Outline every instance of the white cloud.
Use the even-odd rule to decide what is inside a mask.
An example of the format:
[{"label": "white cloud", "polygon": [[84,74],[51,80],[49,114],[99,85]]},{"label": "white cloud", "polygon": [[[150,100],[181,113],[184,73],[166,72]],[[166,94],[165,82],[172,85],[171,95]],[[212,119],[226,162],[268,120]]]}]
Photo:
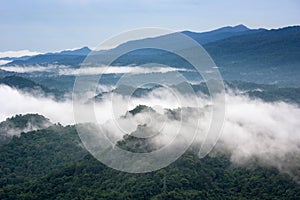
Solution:
[{"label": "white cloud", "polygon": [[62,65],[50,65],[44,66],[36,65],[22,66],[16,65],[14,66],[4,66],[0,67],[1,70],[3,70],[11,72],[21,73],[40,72],[58,72],[59,75],[89,75],[112,74],[122,74],[127,73],[136,74],[159,73],[164,73],[178,71],[191,71],[187,69],[178,68],[164,67],[143,67],[135,66],[137,67],[131,66],[121,66],[107,67],[103,66],[99,67],[90,67],[75,69],[77,68],[71,68],[70,66]]},{"label": "white cloud", "polygon": [[135,66],[137,67],[129,66],[115,66],[113,67],[89,67],[77,69],[68,68],[62,69],[59,70],[59,74],[62,75],[88,75],[107,74],[119,74],[128,73],[137,74],[156,73],[164,73],[176,71],[189,71],[186,69],[175,68],[167,67],[148,67],[150,68]]},{"label": "white cloud", "polygon": [[4,85],[0,85],[0,94],[1,96],[0,101],[0,105],[2,105],[0,109],[0,121],[4,121],[7,117],[11,117],[17,114],[39,113],[39,114],[43,115],[48,118],[55,123],[59,122],[63,124],[73,124],[72,103],[71,101],[58,102],[50,98],[43,97],[31,96],[30,94],[24,93],[10,87]]},{"label": "white cloud", "polygon": [[[226,108],[227,112],[224,121],[223,129],[215,149],[216,150],[230,155],[231,160],[234,164],[241,165],[258,164],[258,165],[275,167],[281,171],[289,174],[299,180],[300,176],[296,170],[300,165],[300,109],[298,105],[291,104],[283,102],[267,102],[257,99],[251,99],[246,96],[229,92],[226,95]],[[108,123],[104,123],[103,127],[115,140],[119,140],[124,134],[136,130],[137,123],[146,120],[152,122],[146,126],[156,130],[164,124],[165,128],[161,129],[160,134],[154,141],[160,146],[168,144],[174,137],[174,135],[180,126],[183,140],[192,140],[193,136],[191,132],[197,123],[197,118],[200,117],[200,137],[195,142],[195,146],[200,146],[203,139],[203,131],[207,130],[210,120],[211,115],[210,110],[206,105],[210,105],[210,101],[201,98],[200,110],[194,109],[183,112],[183,120],[180,125],[176,120],[168,120],[164,121],[160,118],[146,112],[139,115],[126,118],[121,118]],[[189,98],[182,98],[181,104],[177,104],[177,97],[171,95],[165,90],[160,88],[147,96],[142,98],[131,98],[130,102],[114,97],[116,101],[115,106],[116,110],[122,110],[121,108],[131,109],[140,104],[151,106],[160,105],[165,108],[177,109],[177,107],[193,105]],[[101,108],[97,111],[101,113]],[[118,127],[114,122],[117,122]]]},{"label": "white cloud", "polygon": [[41,54],[40,52],[25,50],[21,50],[17,51],[10,51],[0,52],[0,58],[9,57],[15,57],[30,56]]},{"label": "white cloud", "polygon": [[12,61],[13,60],[0,60],[0,65],[4,65]]},{"label": "white cloud", "polygon": [[[265,166],[272,166],[299,178],[299,174],[294,173],[295,166],[299,168],[300,158],[300,110],[299,106],[282,102],[276,102],[270,103],[255,99],[251,99],[246,96],[229,92],[226,95],[226,110],[227,110],[222,133],[217,143],[215,150],[228,153],[232,162],[238,165],[247,165],[250,163],[254,163]],[[201,103],[198,109],[191,109],[184,115],[182,125],[173,119],[166,119],[166,116],[160,117],[148,113],[144,113],[134,116],[112,120],[125,114],[125,111],[132,109],[137,105],[142,104],[154,107],[159,105],[165,108],[175,109],[182,106],[188,106],[193,105],[192,99],[185,95],[179,98],[183,101],[178,103],[178,96],[174,95],[169,91],[159,88],[144,97],[127,99],[119,95],[114,96],[114,105],[116,116],[112,111],[112,102],[109,94],[103,96],[103,101],[94,103],[95,113],[98,121],[108,132],[112,138],[119,139],[127,132],[134,131],[139,123],[148,123],[155,130],[159,130],[162,134],[154,141],[159,145],[165,145],[173,139],[178,127],[182,126],[181,133],[184,140],[189,140],[192,136],[191,132],[197,123],[196,119],[200,117],[200,131],[206,131],[210,122],[210,109],[211,101],[202,97],[199,99]],[[0,88],[0,112],[0,121],[17,114],[34,113],[38,113],[48,118],[53,122],[59,122],[65,125],[75,123],[73,115],[73,104],[71,100],[67,100],[60,102],[44,97],[35,97],[3,85]],[[203,137],[199,137],[195,144],[199,146],[202,141]],[[119,123],[119,128],[115,123]]]},{"label": "white cloud", "polygon": [[57,65],[39,66],[40,65],[32,66],[20,66],[16,65],[18,66],[6,66],[0,67],[1,70],[9,71],[10,72],[23,73],[40,72],[50,72],[56,69],[58,69],[67,68],[68,66],[61,65]]},{"label": "white cloud", "polygon": [[223,132],[216,148],[230,152],[232,162],[238,164],[246,165],[254,161],[255,161],[263,165],[276,167],[280,170],[290,173],[290,167],[295,167],[293,163],[297,162],[299,167],[300,160],[300,125],[299,121],[300,117],[300,108],[296,105],[280,102],[269,103],[259,100],[252,100],[245,96],[229,94],[231,95],[227,95],[227,110]]}]

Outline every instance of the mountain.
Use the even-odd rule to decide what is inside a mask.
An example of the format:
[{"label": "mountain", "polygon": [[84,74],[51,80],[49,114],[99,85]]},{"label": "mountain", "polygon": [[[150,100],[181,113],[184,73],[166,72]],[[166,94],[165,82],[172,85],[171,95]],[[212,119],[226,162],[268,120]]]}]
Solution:
[{"label": "mountain", "polygon": [[286,174],[282,174],[273,168],[255,166],[251,167],[243,167],[232,165],[228,156],[213,152],[201,160],[191,149],[175,162],[163,169],[145,174],[133,174],[117,171],[102,164],[86,152],[80,144],[79,139],[73,126],[65,127],[56,126],[45,129],[22,134],[20,138],[14,138],[9,144],[0,146],[0,200],[14,199],[121,199],[195,199],[300,199],[300,186]]},{"label": "mountain", "polygon": [[[276,85],[259,84],[255,83],[239,81],[224,81],[225,86],[225,90],[238,94],[242,94],[254,99],[260,99],[266,102],[276,102],[280,101],[300,105],[300,87],[280,87]],[[141,98],[139,97],[147,98],[147,96],[156,89],[163,87],[161,86],[156,86],[145,88],[140,88],[142,87],[135,88],[131,86],[125,85],[119,85],[118,87],[110,91],[100,93],[93,98],[97,101],[103,101],[104,95],[113,93],[118,94],[123,96],[127,96],[131,95],[132,97]],[[191,84],[186,82],[183,82],[176,85],[171,85],[170,88],[174,89],[183,94],[185,93],[186,84],[190,85],[195,93],[200,92],[205,95],[210,95],[206,83],[195,84]],[[144,107],[137,107],[138,111]],[[135,113],[135,110],[132,110],[131,112]]]},{"label": "mountain", "polygon": [[83,61],[84,59],[91,51],[88,47],[84,47],[79,49],[73,50],[68,50],[62,51],[58,53],[52,53],[42,54],[30,57],[28,59],[24,60],[15,60],[7,64],[8,65],[37,65],[35,64],[44,65],[52,64],[71,65],[77,65]]},{"label": "mountain", "polygon": [[[6,65],[27,65],[38,64],[42,65],[51,64],[58,64],[73,65],[78,66],[83,60],[91,51],[88,47],[84,47],[79,49],[73,50],[67,50],[57,53],[52,53],[42,54],[35,56],[30,57],[27,59],[18,59]],[[188,31],[184,31],[181,33],[188,35],[201,44],[205,44],[216,41],[226,38],[234,36],[248,34],[257,32],[264,31],[264,29],[250,29],[243,25],[239,25],[235,26],[229,26],[217,29],[212,31],[200,33]],[[144,41],[143,40],[131,41],[124,44],[128,45],[132,45],[132,43],[135,43],[134,45],[140,45],[136,43],[141,43]]]},{"label": "mountain", "polygon": [[34,89],[39,88],[45,91],[48,91],[48,89],[44,87],[43,86],[36,83],[35,82],[25,78],[18,76],[14,75],[12,76],[8,76],[1,79],[0,82],[2,84],[9,85],[7,86],[13,87],[19,89]]},{"label": "mountain", "polygon": [[[300,26],[293,26],[278,29],[266,30],[260,30],[247,34],[237,35],[202,45],[212,58],[218,67],[221,74],[225,80],[237,80],[267,84],[275,84],[289,86],[300,86],[300,77]],[[160,50],[145,49],[131,52],[118,58],[113,64],[120,65],[142,65],[148,63],[158,63],[177,68],[181,68],[194,69],[189,62],[171,53]],[[134,41],[136,47],[140,41],[141,44],[154,42],[161,43],[167,40],[165,35],[158,38],[152,38],[139,41]],[[119,51],[120,48],[126,48],[126,45],[133,45],[133,42],[126,42],[110,52]],[[193,72],[181,72],[187,77],[193,77]]]},{"label": "mountain", "polygon": [[196,32],[186,31],[181,32],[192,38],[198,42],[203,45],[206,44],[220,40],[228,38],[235,36],[248,34],[253,33],[262,32],[267,30],[263,29],[250,29],[245,26],[241,24],[240,25],[234,26],[229,26],[220,28],[212,31],[199,33]]},{"label": "mountain", "polygon": [[[250,82],[255,82],[261,84],[275,84],[283,86],[296,87],[300,86],[300,67],[300,26],[294,26],[277,29],[268,30],[262,29],[250,29],[242,25],[231,27],[225,27],[212,31],[200,33],[185,31],[183,33],[190,36],[203,45],[205,49],[210,55],[218,66],[222,76],[226,80],[236,80]],[[149,63],[158,63],[172,67],[190,69],[194,68],[186,60],[166,51],[150,49],[137,50],[121,56],[112,65],[123,66],[127,65],[138,66]],[[52,53],[34,56],[22,61],[14,61],[8,65],[20,64],[24,65],[37,64],[41,65],[56,64],[69,65],[73,68],[79,67],[79,65],[85,58],[85,57],[91,50],[86,47],[72,51],[65,51],[58,53]],[[151,42],[163,42],[168,40],[171,35],[165,35],[155,38],[150,38],[127,42],[113,49],[107,51],[107,53],[115,53],[131,45],[137,46]],[[61,81],[60,86],[68,85],[72,87],[74,78],[62,77],[56,75],[56,77],[49,76],[49,73],[41,73],[31,78],[50,87],[48,83],[55,79]],[[196,74],[192,72],[181,72],[184,76],[192,81],[199,81]],[[114,82],[114,75],[104,75],[105,82]]]},{"label": "mountain", "polygon": [[[175,60],[176,56],[169,52],[163,51],[165,50],[147,48],[149,49],[140,49],[132,51],[125,55],[123,55],[119,58],[112,64],[121,65],[131,65],[129,64],[141,65],[147,63],[151,63],[151,61],[161,61],[157,63],[165,64],[169,65],[178,62],[178,60]],[[240,35],[247,35],[253,33],[264,31],[264,29],[250,29],[243,25],[233,26],[234,27],[229,26],[218,29],[212,31],[200,33],[187,31],[180,32],[190,37],[202,45],[228,38]],[[178,33],[172,33],[156,37],[151,37],[143,39],[137,40],[132,40],[119,45],[115,48],[105,51],[105,55],[110,55],[119,54],[129,49],[135,49],[139,47],[150,46],[154,44],[159,46],[162,42],[178,50],[182,50],[179,48],[187,48],[180,45],[180,41],[176,41]],[[183,61],[179,61],[177,67],[181,67]]]},{"label": "mountain", "polygon": [[145,174],[130,174],[116,171],[105,166],[91,156],[87,156],[83,159],[59,171],[54,172],[40,179],[32,181],[28,183],[26,189],[21,187],[8,187],[3,189],[2,199],[15,198],[25,196],[32,199],[119,199],[151,199],[155,200],[172,199],[182,200],[189,199],[288,199],[296,199],[300,197],[300,186],[293,182],[288,176],[280,174],[275,170],[262,168],[250,169],[232,166],[226,156],[214,155],[216,156],[209,156],[201,160],[196,157],[193,153],[188,152],[173,164],[164,169],[158,171]]},{"label": "mountain", "polygon": [[228,88],[232,91],[237,91],[252,98],[260,99],[266,102],[276,102],[281,101],[289,103],[296,104],[300,105],[300,87],[279,87],[276,85],[269,85],[259,84],[247,82],[236,81],[228,82],[227,80],[226,84],[227,88]]},{"label": "mountain", "polygon": [[0,60],[26,60],[30,58],[32,56],[22,56],[20,57],[4,57],[0,58]]},{"label": "mountain", "polygon": [[[238,25],[236,26],[228,26],[217,29],[212,31],[204,32],[198,32],[184,31],[180,32],[190,37],[202,45],[206,44],[227,38],[240,35],[245,35],[258,32],[265,31],[265,29],[250,29],[243,25]],[[174,42],[173,37],[179,33],[171,33],[165,35],[154,37],[144,38],[146,39],[132,40],[121,44],[115,48],[106,51],[106,54],[114,54],[125,49],[129,47],[140,47],[147,46],[147,44],[159,44],[164,42],[169,44],[170,42]],[[147,50],[143,50],[135,51],[129,55],[149,55],[158,54],[162,52],[162,51],[151,49],[153,50]],[[173,46],[178,46],[175,42]]]},{"label": "mountain", "polygon": [[65,50],[59,53],[61,55],[73,55],[80,56],[84,56],[88,55],[91,51],[92,50],[87,47],[83,47],[83,48],[72,50]]},{"label": "mountain", "polygon": [[[247,67],[251,65],[254,67],[266,66],[264,67],[274,67],[272,65],[278,66],[284,64],[298,64],[300,61],[299,51],[300,47],[300,26],[295,26],[278,29],[257,31],[250,34],[243,34],[219,40],[203,45],[204,47],[220,67],[232,67],[236,66]],[[112,53],[120,48],[124,48],[124,46],[139,46],[139,44],[150,43],[155,43],[167,41],[168,35],[155,38],[151,38],[128,42],[121,45],[110,51]],[[172,60],[173,56],[163,51],[157,51],[156,55],[158,56],[162,55],[166,59]],[[141,51],[147,51],[147,49],[143,50],[138,50],[130,53],[126,58],[129,60],[131,56],[142,55]],[[141,63],[145,63],[146,57],[145,58],[141,56],[139,60],[138,57],[130,60],[136,60],[134,64]],[[151,58],[155,55],[151,54]],[[262,63],[261,64],[257,66],[258,63]],[[209,34],[213,34],[211,31]],[[143,54],[147,56],[147,53]],[[122,57],[125,60],[125,56]]]},{"label": "mountain", "polygon": [[210,54],[218,65],[224,67],[235,67],[237,66],[245,68],[249,66],[260,68],[261,67],[275,67],[288,64],[290,65],[295,64],[299,64],[300,60],[299,58],[300,52],[300,26],[293,26],[280,29],[275,29],[246,35],[242,35],[221,40],[210,44],[204,45],[205,48]]},{"label": "mountain", "polygon": [[[231,163],[229,153],[214,151],[201,160],[191,148],[176,161],[170,165],[157,171],[143,174],[134,174],[117,171],[106,166],[88,154],[81,142],[74,126],[53,125],[47,128],[20,134],[20,137],[13,137],[9,143],[0,145],[0,200],[13,199],[118,199],[235,199],[300,199],[300,186],[289,175],[281,173],[277,169],[270,167],[261,167],[255,163],[250,166],[239,166]],[[135,137],[126,135],[116,144],[121,148],[133,151],[138,148],[139,152],[145,152],[151,148],[146,141],[136,141]],[[38,115],[24,115],[10,119],[17,126],[24,127],[28,118],[46,119]],[[152,108],[140,105],[128,112],[135,114]],[[143,129],[144,125],[139,127]]]},{"label": "mountain", "polygon": [[25,115],[17,115],[13,117],[9,118],[8,118],[4,121],[0,123],[0,144],[7,143],[11,140],[13,136],[19,136],[23,132],[27,132],[35,130],[47,128],[53,124],[48,119],[41,115],[35,114],[27,114]]},{"label": "mountain", "polygon": [[20,76],[13,75],[11,76],[7,76],[1,79],[0,80],[0,86],[1,84],[6,85],[15,88],[24,92],[27,92],[32,94],[39,95],[53,96],[59,99],[63,98],[63,93],[56,89],[49,89],[49,88],[35,82],[31,80]]},{"label": "mountain", "polygon": [[15,73],[11,72],[0,69],[0,79],[6,77],[6,76],[10,76],[14,74]]},{"label": "mountain", "polygon": [[0,199],[3,199],[5,194],[4,190],[9,188],[14,185],[18,187],[23,183],[27,181],[31,181],[37,178],[37,179],[56,170],[61,169],[83,158],[87,153],[85,149],[83,148],[74,126],[69,126],[63,127],[59,125],[54,125],[44,129],[38,130],[25,133],[21,133],[20,137],[13,137],[9,143],[0,145]]},{"label": "mountain", "polygon": [[298,78],[300,74],[300,26],[293,26],[280,29],[265,31],[247,35],[243,35],[229,38],[205,45],[204,47],[212,57],[219,68],[223,77],[228,80],[241,80],[250,82],[279,84],[290,85],[299,85],[300,83]]}]

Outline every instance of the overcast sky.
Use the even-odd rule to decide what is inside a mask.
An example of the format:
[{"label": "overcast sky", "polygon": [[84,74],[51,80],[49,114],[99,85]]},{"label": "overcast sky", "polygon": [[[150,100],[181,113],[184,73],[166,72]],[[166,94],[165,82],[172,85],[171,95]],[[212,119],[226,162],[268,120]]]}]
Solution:
[{"label": "overcast sky", "polygon": [[190,30],[199,32],[213,29],[224,26],[231,25],[244,24],[251,28],[263,27],[266,28],[275,28],[299,24],[300,20],[300,1],[296,0],[253,0],[249,1],[233,0],[212,0],[208,1],[194,0],[78,0],[2,0],[0,6],[0,51],[19,50],[26,50],[43,52],[87,46],[94,47],[110,36],[115,35],[121,32],[132,29],[146,27],[158,27],[176,30]]}]

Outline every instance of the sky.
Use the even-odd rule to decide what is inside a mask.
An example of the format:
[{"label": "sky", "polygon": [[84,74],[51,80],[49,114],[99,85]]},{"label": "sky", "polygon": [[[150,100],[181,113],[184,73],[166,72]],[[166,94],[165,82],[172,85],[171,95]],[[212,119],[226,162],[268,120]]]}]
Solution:
[{"label": "sky", "polygon": [[182,30],[189,30],[199,32],[211,30],[225,26],[243,24],[251,28],[276,28],[300,24],[300,1],[296,0],[247,0],[243,1],[237,0],[213,0],[209,1],[191,0],[97,0],[6,0],[2,0],[0,8],[0,52],[26,50],[38,52],[43,52],[56,51],[86,46],[95,47],[105,40],[121,32],[144,27],[156,27],[169,29],[177,31]]}]

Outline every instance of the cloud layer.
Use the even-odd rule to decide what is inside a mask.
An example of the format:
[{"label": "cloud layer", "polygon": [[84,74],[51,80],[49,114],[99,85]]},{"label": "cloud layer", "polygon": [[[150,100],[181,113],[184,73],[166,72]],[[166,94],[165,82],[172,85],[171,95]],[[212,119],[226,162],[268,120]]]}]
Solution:
[{"label": "cloud layer", "polygon": [[17,51],[8,51],[0,52],[0,58],[9,57],[15,57],[30,56],[41,54],[40,52],[25,50],[21,50]]},{"label": "cloud layer", "polygon": [[[228,92],[226,95],[226,115],[222,132],[214,150],[230,155],[231,160],[234,164],[248,166],[251,164],[257,164],[265,166],[272,166],[278,169],[291,174],[300,179],[300,175],[296,168],[300,166],[300,109],[298,105],[290,104],[283,102],[276,102],[270,103],[257,99],[251,99],[238,93]],[[182,120],[175,120],[169,117],[165,113],[165,118],[156,116],[147,112],[126,118],[120,118],[118,122],[120,126],[116,127],[112,122],[103,126],[117,140],[126,132],[132,132],[136,130],[137,124],[144,124],[150,120],[148,127],[154,130],[161,130],[161,135],[156,137],[155,143],[161,146],[167,145],[175,135],[180,126],[183,139],[188,140],[193,140],[193,135],[191,132],[198,123],[197,119],[200,118],[199,129],[199,136],[194,142],[195,145],[201,145],[205,137],[204,132],[208,130],[211,116],[210,103],[207,99],[201,99],[202,105],[197,109],[188,109],[184,112],[184,108],[176,111],[176,108],[181,106],[176,101],[175,97],[160,89],[149,94],[147,97],[139,99],[133,99],[131,105],[145,104],[152,107],[156,105],[161,105],[165,108],[175,109],[175,114],[177,111],[178,117],[181,113]],[[188,98],[184,99],[183,106],[193,105]],[[122,107],[126,106],[121,101],[117,103]]]},{"label": "cloud layer", "polygon": [[10,87],[4,85],[0,85],[0,94],[2,98],[0,98],[0,104],[2,105],[0,109],[1,110],[0,115],[0,121],[4,121],[7,117],[11,117],[17,114],[39,113],[39,114],[43,115],[51,120],[52,122],[57,123],[59,122],[63,124],[72,124],[74,123],[72,111],[72,103],[69,99],[63,102],[58,102],[50,98],[33,96],[28,93],[24,93]]},{"label": "cloud layer", "polygon": [[89,67],[77,69],[68,68],[64,69],[61,69],[59,73],[61,75],[88,75],[107,74],[122,74],[126,73],[137,74],[156,73],[164,73],[176,71],[188,71],[185,69],[174,68],[168,67],[148,67],[150,68],[141,67],[135,66],[137,67],[127,66],[116,66],[112,67]]},{"label": "cloud layer", "polygon": [[[164,73],[178,71],[191,71],[187,69],[174,68],[168,67],[150,67],[128,66],[119,66],[107,67],[103,66],[99,67],[72,68],[72,67],[64,65],[55,65],[41,66],[37,65],[31,66],[33,65],[27,66],[21,66],[15,65],[17,66],[6,66],[0,67],[1,70],[3,70],[11,72],[21,73],[42,72],[50,72],[57,73],[60,75],[70,75],[74,76],[81,75],[89,75],[112,74],[124,74],[128,73],[135,74],[161,73]],[[7,62],[3,62],[4,65]],[[1,66],[1,61],[0,64]]]},{"label": "cloud layer", "polygon": [[[254,163],[266,166],[272,166],[289,173],[296,177],[300,177],[298,172],[295,168],[299,167],[300,159],[300,106],[281,102],[268,103],[257,99],[251,99],[246,96],[229,91],[226,95],[226,115],[222,132],[214,150],[225,153],[230,155],[231,160],[234,164],[250,166],[248,164]],[[200,135],[208,129],[210,123],[211,111],[211,102],[207,99],[203,97],[199,99],[201,103],[198,109],[187,110],[187,112],[180,112],[192,104],[189,97],[182,97],[182,102],[178,103],[178,98],[162,88],[159,88],[144,97],[127,99],[119,95],[114,96],[115,114],[111,109],[112,107],[111,94],[104,95],[102,101],[95,103],[95,112],[98,122],[103,126],[114,141],[121,139],[126,134],[137,131],[137,125],[147,124],[153,131],[163,133],[155,138],[153,142],[159,146],[167,145],[177,133],[178,127],[181,127],[180,132],[184,140],[190,140],[192,136],[191,130],[198,124],[196,119],[201,118],[199,125]],[[71,100],[66,100],[62,102],[58,102],[52,99],[41,97],[34,97],[6,86],[0,85],[0,98],[1,109],[0,120],[2,121],[16,114],[34,113],[38,113],[48,118],[53,122],[59,122],[65,125],[75,123],[73,112],[73,105]],[[123,110],[129,110],[140,104],[151,106],[156,111],[156,115],[148,112],[122,117],[127,113]],[[194,144],[199,146],[203,141],[204,135],[198,137]],[[175,109],[172,117],[167,113],[163,111],[167,108]],[[175,116],[180,116],[182,120],[178,120]],[[140,133],[146,133],[145,130]]]},{"label": "cloud layer", "polygon": [[62,68],[66,68],[68,66],[60,65],[54,65],[42,66],[37,65],[35,66],[6,66],[0,67],[1,70],[9,71],[10,72],[23,73],[40,72],[50,72],[56,70],[58,70]]}]

